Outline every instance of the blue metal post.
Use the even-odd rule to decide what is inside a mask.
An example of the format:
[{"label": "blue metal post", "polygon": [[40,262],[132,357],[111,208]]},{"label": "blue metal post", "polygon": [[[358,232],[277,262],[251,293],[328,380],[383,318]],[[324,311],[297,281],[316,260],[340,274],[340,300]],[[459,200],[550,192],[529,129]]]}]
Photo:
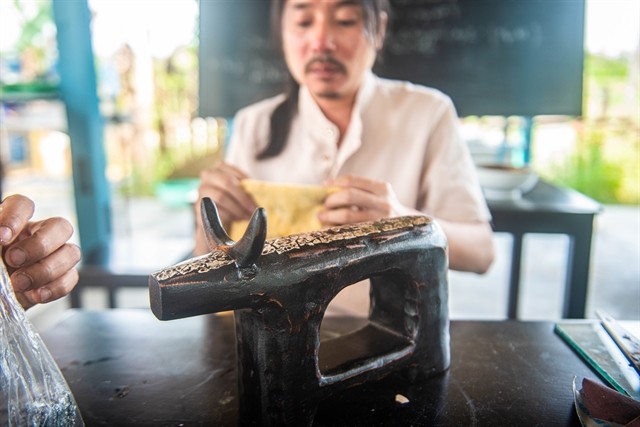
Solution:
[{"label": "blue metal post", "polygon": [[103,131],[104,125],[99,109],[99,102],[97,94],[96,75],[90,27],[91,15],[86,0],[53,0],[53,13],[57,28],[57,38],[59,57],[60,91],[66,109],[71,147],[72,164],[79,237],[84,264],[100,264],[105,262],[108,256],[112,233],[111,222],[110,192],[105,173],[104,135]]},{"label": "blue metal post", "polygon": [[531,162],[531,147],[532,141],[533,119],[531,116],[526,116],[522,118],[524,122],[523,126],[524,144],[524,164],[528,166]]}]

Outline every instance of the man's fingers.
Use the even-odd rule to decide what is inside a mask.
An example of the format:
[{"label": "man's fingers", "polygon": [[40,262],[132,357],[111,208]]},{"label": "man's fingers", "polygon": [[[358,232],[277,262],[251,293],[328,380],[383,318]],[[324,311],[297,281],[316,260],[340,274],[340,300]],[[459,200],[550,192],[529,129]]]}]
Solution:
[{"label": "man's fingers", "polygon": [[336,225],[351,224],[359,222],[378,220],[380,217],[379,213],[371,210],[362,210],[355,208],[345,207],[347,208],[342,208],[323,211],[319,213],[318,218],[323,225],[327,226]]},{"label": "man's fingers", "polygon": [[21,233],[23,229],[34,214],[35,208],[33,201],[21,195],[12,195],[3,200],[0,204],[0,245],[6,245],[10,243]]},{"label": "man's fingers", "polygon": [[[224,200],[225,196],[221,199],[220,197],[212,196],[212,199],[216,200],[216,204],[219,216],[223,224],[227,226],[232,222],[238,220],[242,220],[247,219],[251,216],[248,212],[239,205],[233,201],[229,202],[218,203],[219,200]],[[201,219],[200,215],[202,215],[200,206],[198,206],[196,212],[199,217],[197,219],[198,223],[200,223]]]},{"label": "man's fingers", "polygon": [[23,266],[27,266],[39,260],[48,256],[63,246],[73,234],[73,228],[69,222],[62,218],[54,217],[42,221],[32,222],[27,224],[22,231],[7,250],[5,255],[5,259],[10,267],[19,268]]},{"label": "man's fingers", "polygon": [[217,167],[217,169],[229,175],[234,177],[239,180],[245,179],[250,177],[245,173],[245,172],[234,166],[226,163],[220,163]]},{"label": "man's fingers", "polygon": [[46,257],[26,267],[18,269],[11,274],[11,280],[16,291],[25,291],[48,285],[64,275],[69,271],[74,269],[74,267],[79,261],[81,256],[79,248],[73,244],[65,244]]},{"label": "man's fingers", "polygon": [[43,286],[37,288],[26,292],[16,292],[16,296],[19,303],[26,309],[36,304],[45,303],[56,300],[70,293],[78,282],[78,271],[75,269],[71,269],[61,276]]},{"label": "man's fingers", "polygon": [[[200,190],[200,197],[209,197],[215,202],[221,217],[223,221],[239,219],[244,219],[250,216],[255,208],[255,202],[249,198],[249,201],[238,201],[238,195],[231,191],[212,186],[202,186]],[[197,209],[198,214],[200,214],[200,207],[198,204]],[[245,192],[240,187],[239,192]]]},{"label": "man's fingers", "polygon": [[384,196],[388,193],[389,189],[388,183],[356,175],[345,175],[336,178],[328,183],[326,184],[350,188],[355,188],[380,196]]},{"label": "man's fingers", "polygon": [[345,189],[329,195],[325,200],[324,207],[329,210],[343,208],[355,208],[358,210],[372,210],[378,212],[378,216],[389,211],[389,205],[385,198],[379,196],[356,188],[345,188]]},{"label": "man's fingers", "polygon": [[222,164],[214,168],[201,172],[201,184],[199,190],[200,197],[209,197],[213,199],[220,210],[225,210],[236,215],[237,218],[244,218],[251,215],[256,207],[254,200],[247,194],[241,186],[240,181],[247,176],[236,168],[229,165]]},{"label": "man's fingers", "polygon": [[65,244],[49,256],[30,266],[13,271],[11,279],[17,299],[25,309],[40,303],[44,303],[58,299],[70,293],[77,283],[79,278],[78,271],[74,267],[80,259],[80,250],[75,244]]}]

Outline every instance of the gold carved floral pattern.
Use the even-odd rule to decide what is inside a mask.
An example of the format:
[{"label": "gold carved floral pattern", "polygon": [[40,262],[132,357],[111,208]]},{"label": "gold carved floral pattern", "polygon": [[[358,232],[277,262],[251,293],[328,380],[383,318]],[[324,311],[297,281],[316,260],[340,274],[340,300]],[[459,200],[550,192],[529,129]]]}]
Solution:
[{"label": "gold carved floral pattern", "polygon": [[[405,217],[388,218],[380,220],[336,227],[321,230],[275,238],[266,241],[261,256],[272,254],[282,254],[312,246],[329,244],[340,241],[348,242],[362,237],[375,235],[393,231],[402,231],[429,224],[431,219],[425,216],[403,216]],[[205,273],[233,263],[233,259],[223,250],[213,250],[211,253],[188,260],[155,273],[154,277],[160,282],[177,276],[181,276],[193,273]]]}]

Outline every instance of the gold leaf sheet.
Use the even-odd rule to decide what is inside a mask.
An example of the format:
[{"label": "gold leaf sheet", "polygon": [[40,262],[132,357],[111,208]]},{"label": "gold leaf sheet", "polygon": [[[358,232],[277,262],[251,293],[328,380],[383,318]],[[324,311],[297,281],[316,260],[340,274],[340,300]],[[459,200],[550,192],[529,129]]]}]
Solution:
[{"label": "gold leaf sheet", "polygon": [[[322,225],[317,218],[317,214],[322,208],[324,200],[328,195],[339,190],[339,187],[328,187],[316,185],[308,185],[270,182],[257,180],[246,179],[241,181],[242,188],[255,200],[257,206],[265,208],[267,216],[267,239],[322,229]],[[240,239],[247,227],[249,221],[237,221],[231,224],[229,235],[235,241]]]}]

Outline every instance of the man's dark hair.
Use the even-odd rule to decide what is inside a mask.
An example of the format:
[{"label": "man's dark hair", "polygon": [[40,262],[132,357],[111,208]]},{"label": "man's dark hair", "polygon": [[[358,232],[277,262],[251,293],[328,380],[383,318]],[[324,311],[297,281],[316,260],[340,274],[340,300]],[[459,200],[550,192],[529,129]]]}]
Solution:
[{"label": "man's dark hair", "polygon": [[[264,150],[257,155],[257,159],[265,159],[276,156],[281,153],[284,148],[290,129],[292,121],[297,112],[299,85],[288,71],[285,89],[285,100],[275,108],[270,119],[270,133],[268,143]],[[388,0],[360,0],[363,8],[364,24],[368,35],[374,39],[378,33],[381,24],[380,19],[381,11],[389,14],[390,10]],[[282,54],[282,15],[287,0],[271,0],[271,29],[274,42],[279,46]]]}]

